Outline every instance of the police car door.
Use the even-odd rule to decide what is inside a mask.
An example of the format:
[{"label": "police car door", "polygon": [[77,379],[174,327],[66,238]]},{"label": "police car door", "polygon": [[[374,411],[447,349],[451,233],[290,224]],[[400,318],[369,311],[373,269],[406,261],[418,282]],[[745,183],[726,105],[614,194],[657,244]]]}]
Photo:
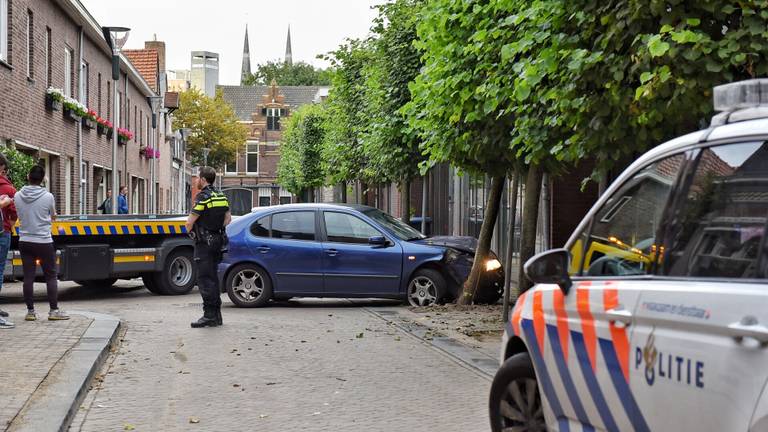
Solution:
[{"label": "police car door", "polygon": [[666,233],[657,281],[649,284],[642,293],[634,324],[631,372],[634,394],[652,430],[696,431],[701,430],[746,431],[768,374],[768,288],[765,282],[766,264],[764,237],[768,207],[768,147],[764,142],[756,141],[715,146],[695,151],[695,163],[691,166]]},{"label": "police car door", "polygon": [[661,225],[663,212],[675,186],[685,155],[677,154],[651,163],[633,173],[620,184],[607,191],[609,197],[593,215],[592,219],[571,249],[574,285],[565,297],[554,294],[554,314],[558,327],[565,327],[570,334],[571,345],[562,349],[563,353],[571,352],[566,356],[566,368],[561,366],[562,398],[571,402],[562,404],[569,417],[587,428],[593,427],[599,430],[648,430],[648,419],[644,416],[632,391],[640,382],[629,375],[633,359],[630,347],[633,317],[641,293],[651,279],[656,235]]}]

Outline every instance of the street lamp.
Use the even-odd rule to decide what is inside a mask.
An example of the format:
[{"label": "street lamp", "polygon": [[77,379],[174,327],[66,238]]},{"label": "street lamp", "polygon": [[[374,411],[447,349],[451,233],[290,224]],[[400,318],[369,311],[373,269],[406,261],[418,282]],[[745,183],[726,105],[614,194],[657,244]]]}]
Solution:
[{"label": "street lamp", "polygon": [[204,166],[207,167],[208,165],[208,156],[211,150],[209,147],[203,147],[202,150],[204,158]]},{"label": "street lamp", "polygon": [[185,214],[188,211],[187,208],[189,200],[186,195],[187,191],[187,187],[189,182],[187,178],[186,167],[187,155],[186,157],[187,142],[190,136],[191,132],[191,128],[180,128],[179,131],[181,136],[182,142],[182,174],[183,182],[184,204],[182,209]]},{"label": "street lamp", "polygon": [[120,51],[127,41],[130,29],[125,27],[102,27],[103,34],[112,52],[112,56],[113,102],[114,106],[113,111],[113,131],[112,166],[112,189],[113,193],[112,210],[112,214],[118,214],[119,208],[119,192],[118,165],[118,140],[119,106],[117,86],[117,82],[120,76]]},{"label": "street lamp", "polygon": [[151,160],[150,171],[151,182],[150,195],[151,199],[150,212],[154,214],[157,212],[156,205],[157,201],[155,185],[156,181],[156,159],[158,155],[157,148],[157,137],[156,133],[157,123],[157,112],[160,108],[163,101],[163,97],[154,95],[147,98],[152,111],[152,137],[150,141],[153,156]]}]

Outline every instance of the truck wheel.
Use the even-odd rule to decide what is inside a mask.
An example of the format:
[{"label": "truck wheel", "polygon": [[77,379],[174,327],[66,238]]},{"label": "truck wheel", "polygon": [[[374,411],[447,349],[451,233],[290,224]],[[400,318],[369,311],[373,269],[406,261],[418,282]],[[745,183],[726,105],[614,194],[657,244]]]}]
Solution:
[{"label": "truck wheel", "polygon": [[238,307],[257,307],[264,306],[272,297],[273,292],[270,278],[266,272],[258,266],[253,264],[243,264],[237,266],[229,272],[226,281],[226,290],[231,301]]},{"label": "truck wheel", "polygon": [[192,249],[186,249],[182,248],[174,251],[166,257],[163,270],[152,275],[156,286],[160,294],[165,295],[181,295],[186,294],[191,291],[195,284],[197,270],[194,264],[193,253]]},{"label": "truck wheel", "polygon": [[79,281],[75,281],[75,283],[88,288],[107,288],[112,286],[117,280],[117,278],[108,278],[110,279],[93,280]]},{"label": "truck wheel", "polygon": [[154,294],[161,295],[162,293],[158,286],[156,280],[155,282],[154,274],[150,274],[148,275],[142,276],[142,280],[147,290]]}]

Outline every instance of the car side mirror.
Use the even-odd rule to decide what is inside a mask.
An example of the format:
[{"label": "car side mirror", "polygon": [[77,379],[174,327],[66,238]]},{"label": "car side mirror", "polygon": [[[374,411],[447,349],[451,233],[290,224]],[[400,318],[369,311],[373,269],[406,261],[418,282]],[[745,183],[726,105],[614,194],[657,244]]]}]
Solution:
[{"label": "car side mirror", "polygon": [[564,294],[567,294],[572,285],[572,281],[568,273],[568,268],[570,256],[568,250],[560,248],[547,251],[536,255],[527,261],[524,266],[525,275],[535,284],[556,284],[560,287]]},{"label": "car side mirror", "polygon": [[369,245],[373,246],[384,247],[388,245],[388,241],[387,241],[386,237],[382,236],[371,236],[368,241]]}]

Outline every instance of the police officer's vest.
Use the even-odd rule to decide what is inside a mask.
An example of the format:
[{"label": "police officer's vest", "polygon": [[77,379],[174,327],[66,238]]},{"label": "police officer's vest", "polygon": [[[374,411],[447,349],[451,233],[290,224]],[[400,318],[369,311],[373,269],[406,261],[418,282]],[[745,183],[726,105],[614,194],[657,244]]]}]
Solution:
[{"label": "police officer's vest", "polygon": [[212,232],[220,232],[224,227],[224,221],[227,211],[229,211],[229,204],[225,195],[208,185],[198,194],[197,199],[193,208],[193,212],[200,215],[195,224],[196,228]]}]

